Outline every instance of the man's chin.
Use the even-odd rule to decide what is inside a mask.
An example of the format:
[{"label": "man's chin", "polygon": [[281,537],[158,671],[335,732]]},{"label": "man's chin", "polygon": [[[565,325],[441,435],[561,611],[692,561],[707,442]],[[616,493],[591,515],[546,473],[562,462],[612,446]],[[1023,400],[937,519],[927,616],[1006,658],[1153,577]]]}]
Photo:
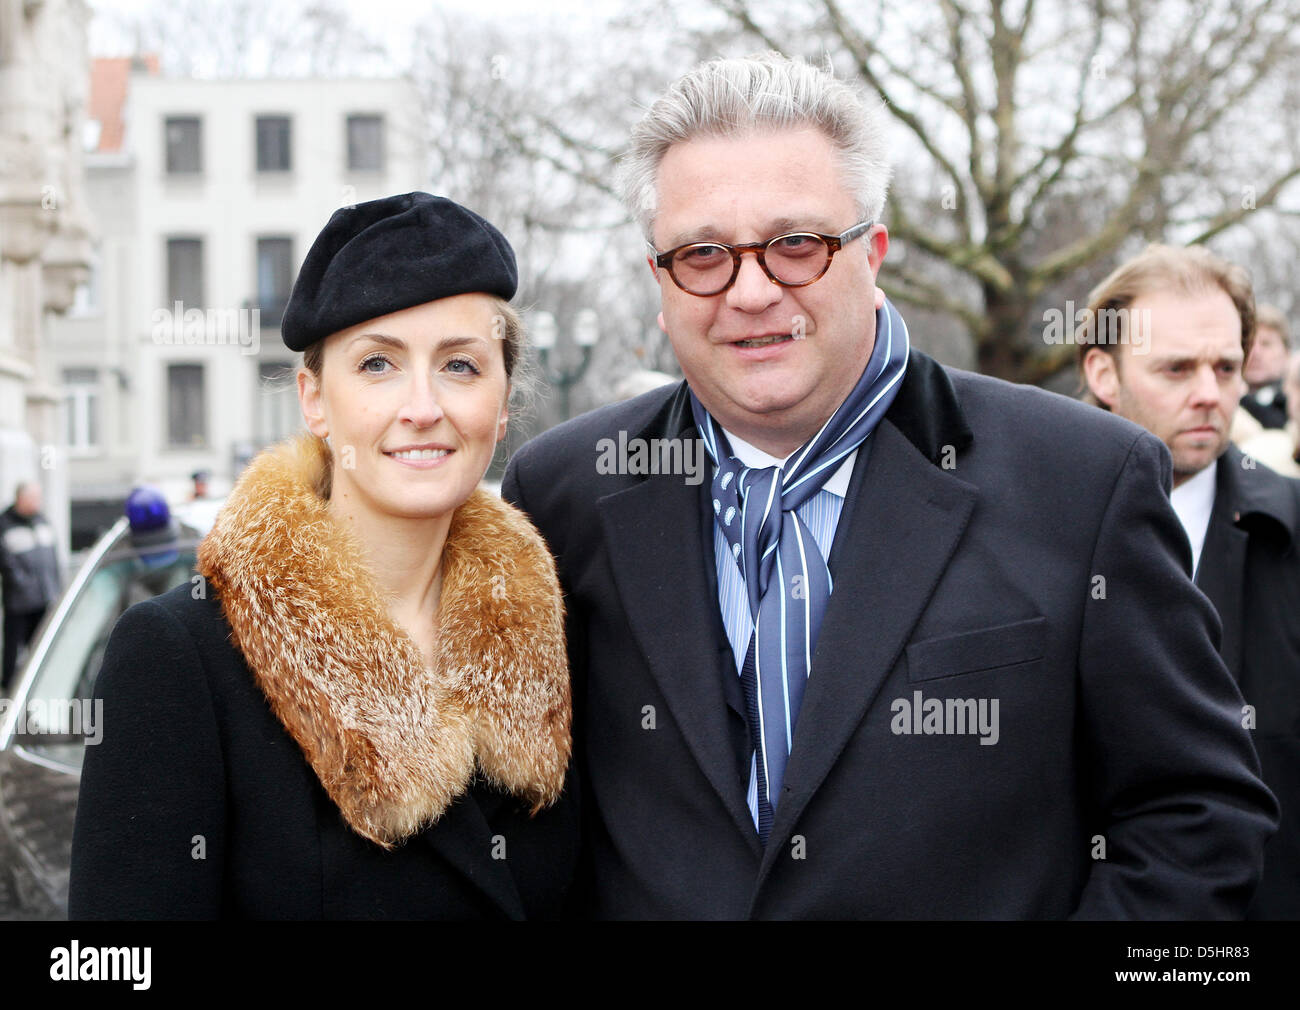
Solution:
[{"label": "man's chin", "polygon": [[1180,452],[1174,459],[1174,469],[1175,477],[1181,480],[1190,479],[1215,464],[1226,448],[1226,444],[1218,449],[1211,448]]},{"label": "man's chin", "polygon": [[779,423],[781,416],[793,411],[807,401],[807,394],[802,395],[788,383],[773,382],[729,389],[716,387],[708,397],[718,405],[719,410],[713,410],[703,397],[699,397],[712,414],[721,420],[720,412],[725,411],[726,415],[739,420],[756,421],[761,424]]}]

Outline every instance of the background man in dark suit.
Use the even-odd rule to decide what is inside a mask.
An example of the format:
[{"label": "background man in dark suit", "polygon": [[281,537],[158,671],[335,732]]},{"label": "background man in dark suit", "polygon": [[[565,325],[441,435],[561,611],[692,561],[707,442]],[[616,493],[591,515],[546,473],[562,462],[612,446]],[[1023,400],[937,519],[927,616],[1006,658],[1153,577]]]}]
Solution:
[{"label": "background man in dark suit", "polygon": [[535,438],[512,458],[502,491],[531,514],[558,559],[567,605],[583,789],[588,913],[615,918],[1233,917],[1244,911],[1276,813],[1242,720],[1242,699],[1214,649],[1212,610],[1187,576],[1185,539],[1167,500],[1169,453],[1142,429],[1058,396],[944,368],[910,348],[904,321],[873,283],[889,244],[880,216],[889,172],[879,110],[826,72],[775,55],[705,64],[672,86],[636,129],[623,177],[632,210],[645,229],[667,331],[687,381],[585,415]]},{"label": "background man in dark suit", "polygon": [[1178,248],[1156,245],[1118,268],[1089,297],[1092,317],[1105,310],[1123,310],[1129,325],[1141,325],[1149,338],[1141,354],[1129,343],[1092,345],[1086,338],[1080,342],[1082,365],[1091,393],[1101,405],[1150,429],[1172,452],[1175,486],[1171,500],[1191,543],[1195,581],[1215,605],[1222,622],[1221,654],[1251,708],[1248,716],[1266,782],[1281,803],[1281,827],[1267,847],[1263,878],[1249,909],[1249,917],[1300,919],[1300,552],[1300,481],[1280,476],[1229,444],[1229,423],[1241,392],[1243,360],[1252,353],[1253,292],[1246,272],[1199,247]]}]

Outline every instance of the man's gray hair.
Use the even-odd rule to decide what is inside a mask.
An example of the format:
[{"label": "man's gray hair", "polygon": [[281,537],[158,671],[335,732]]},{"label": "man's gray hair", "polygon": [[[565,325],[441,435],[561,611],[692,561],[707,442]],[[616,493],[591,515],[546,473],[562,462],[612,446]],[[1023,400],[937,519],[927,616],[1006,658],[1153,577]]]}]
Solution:
[{"label": "man's gray hair", "polygon": [[713,60],[700,65],[670,86],[632,131],[630,148],[619,165],[619,186],[629,209],[649,241],[657,208],[657,172],[668,148],[697,136],[730,137],[747,135],[756,131],[815,126],[825,134],[839,154],[843,183],[854,196],[861,219],[878,220],[883,210],[890,173],[885,151],[884,109],[879,97],[868,98],[855,88],[833,76],[828,59],[825,69],[772,52],[744,58]]}]

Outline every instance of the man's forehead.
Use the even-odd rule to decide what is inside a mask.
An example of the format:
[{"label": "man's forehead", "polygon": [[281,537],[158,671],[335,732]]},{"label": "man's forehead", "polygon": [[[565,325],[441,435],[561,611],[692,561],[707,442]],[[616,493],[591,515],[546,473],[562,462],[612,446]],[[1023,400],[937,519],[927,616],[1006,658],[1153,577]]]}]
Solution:
[{"label": "man's forehead", "polygon": [[724,136],[697,135],[670,145],[659,164],[656,176],[655,240],[661,250],[694,241],[718,240],[733,244],[763,240],[793,231],[813,231],[835,235],[856,223],[854,195],[845,184],[839,157],[826,134],[814,126],[794,126],[768,130],[762,129]]},{"label": "man's forehead", "polygon": [[[787,209],[759,219],[756,225],[739,226],[734,224],[723,224],[720,220],[710,220],[707,213],[699,214],[699,223],[674,221],[666,243],[669,248],[693,242],[714,241],[738,244],[750,241],[761,241],[792,232],[813,232],[825,234],[838,234],[842,226],[823,212],[790,213]],[[753,235],[741,234],[752,230]]]},{"label": "man's forehead", "polygon": [[[1240,344],[1232,345],[1202,343],[1198,345],[1166,346],[1153,342],[1152,349],[1148,356],[1151,363],[1157,365],[1172,362],[1208,362],[1212,363],[1233,361],[1240,362],[1243,356]],[[1140,353],[1133,350],[1132,354]]]},{"label": "man's forehead", "polygon": [[[1241,359],[1241,318],[1230,296],[1220,289],[1192,292],[1165,290],[1140,295],[1129,307],[1127,325],[1129,332],[1145,338],[1146,352],[1153,358],[1193,358],[1211,360]],[[1142,349],[1143,340],[1129,340],[1130,350]]]}]

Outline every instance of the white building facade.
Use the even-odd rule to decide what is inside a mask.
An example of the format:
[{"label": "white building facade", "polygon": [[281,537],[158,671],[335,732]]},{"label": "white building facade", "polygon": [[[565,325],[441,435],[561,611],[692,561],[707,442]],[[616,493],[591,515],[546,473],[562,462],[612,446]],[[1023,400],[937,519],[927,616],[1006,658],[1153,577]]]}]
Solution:
[{"label": "white building facade", "polygon": [[88,276],[91,228],[82,188],[81,132],[87,79],[87,26],[90,11],[81,0],[0,0],[0,510],[9,506],[18,484],[31,480],[42,486],[45,513],[66,545],[69,473],[61,448],[60,419],[62,392],[56,359],[58,316],[72,305],[74,289]]},{"label": "white building facade", "polygon": [[427,158],[419,102],[410,83],[398,80],[254,80],[218,81],[159,78],[137,63],[125,88],[120,148],[87,154],[87,199],[100,233],[92,281],[80,291],[71,318],[60,322],[59,354],[71,468],[74,531],[83,541],[108,522],[133,485],[152,483],[174,501],[190,496],[194,472],[210,473],[209,494],[223,494],[253,452],[296,431],[302,423],[291,378],[297,358],[280,343],[279,322],[300,262],[330,214],[340,206],[425,187]]}]

